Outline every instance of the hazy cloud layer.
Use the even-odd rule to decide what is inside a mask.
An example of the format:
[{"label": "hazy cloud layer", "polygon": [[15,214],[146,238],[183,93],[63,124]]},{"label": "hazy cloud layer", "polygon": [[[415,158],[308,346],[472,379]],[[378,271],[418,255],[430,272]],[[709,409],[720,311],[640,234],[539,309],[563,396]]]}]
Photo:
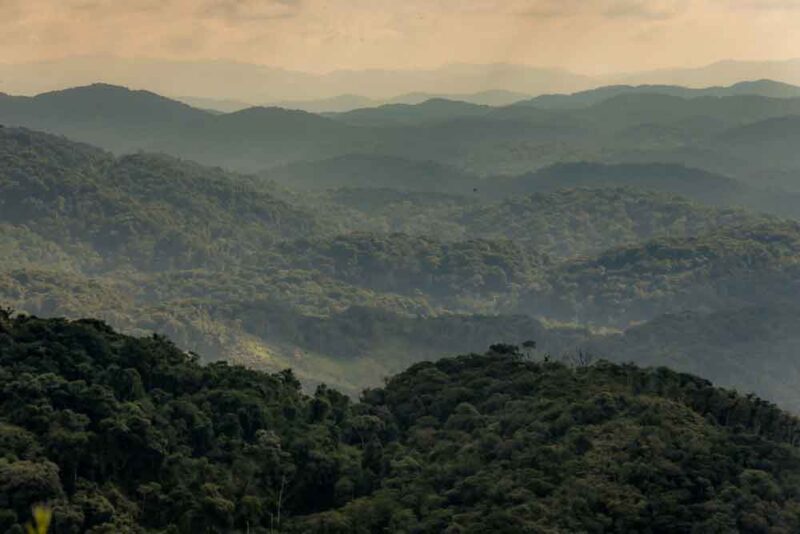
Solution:
[{"label": "hazy cloud layer", "polygon": [[697,65],[725,58],[764,59],[800,56],[800,41],[795,36],[800,25],[800,0],[404,0],[83,0],[0,0],[0,63],[28,62],[77,55],[103,55],[180,59],[230,59],[319,72],[343,68],[427,68],[450,62],[478,63],[501,62],[556,66],[587,72],[635,70],[681,65]]}]

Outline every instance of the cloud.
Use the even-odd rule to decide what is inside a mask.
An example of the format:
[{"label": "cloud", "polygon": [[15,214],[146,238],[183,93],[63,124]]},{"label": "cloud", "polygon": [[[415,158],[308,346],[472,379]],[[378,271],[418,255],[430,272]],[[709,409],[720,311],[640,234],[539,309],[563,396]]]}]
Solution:
[{"label": "cloud", "polygon": [[800,0],[734,0],[730,3],[736,7],[740,7],[757,10],[778,11],[785,11],[800,10]]},{"label": "cloud", "polygon": [[189,60],[235,60],[318,72],[344,68],[431,68],[447,63],[524,63],[582,71],[604,71],[694,65],[730,58],[780,58],[800,56],[796,28],[800,26],[800,0],[402,0],[153,0],[0,0],[0,63],[20,63],[76,56],[109,56]]},{"label": "cloud", "polygon": [[198,11],[201,16],[212,17],[220,17],[228,21],[238,22],[293,17],[299,13],[302,6],[300,0],[210,0]]},{"label": "cloud", "polygon": [[564,18],[582,16],[591,16],[609,18],[626,18],[650,20],[665,20],[677,16],[686,11],[690,4],[690,0],[532,0],[519,11],[524,15],[537,18]]},{"label": "cloud", "polygon": [[683,0],[660,1],[662,2],[648,0],[618,0],[620,1],[611,2],[604,12],[605,15],[612,18],[634,18],[656,20],[665,20],[673,18],[685,12],[688,6],[688,2]]}]

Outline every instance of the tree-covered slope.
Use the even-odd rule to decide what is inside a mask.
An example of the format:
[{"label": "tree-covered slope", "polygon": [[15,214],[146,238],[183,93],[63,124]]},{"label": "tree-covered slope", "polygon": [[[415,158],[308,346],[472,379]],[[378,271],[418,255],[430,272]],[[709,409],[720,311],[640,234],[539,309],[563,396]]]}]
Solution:
[{"label": "tree-covered slope", "polygon": [[[608,164],[593,162],[560,163],[523,175],[502,179],[491,189],[497,195],[517,195],[538,192],[550,192],[573,187],[606,188],[626,187],[668,193],[683,196],[707,205],[746,208],[757,212],[797,218],[800,214],[798,187],[789,161],[795,156],[770,156],[759,150],[755,142],[747,147],[744,142],[736,149],[734,159],[748,160],[745,166],[760,158],[766,162],[760,171],[747,172],[735,180],[723,174],[702,170],[703,165],[709,166],[709,154],[701,151],[694,154],[690,160],[694,166],[678,163],[658,163],[650,160],[662,158],[663,154],[627,154],[631,160],[640,162]],[[777,149],[787,151],[788,138],[768,140],[765,136],[765,144]],[[725,157],[729,165],[733,159]],[[636,131],[635,136],[641,136],[642,132]],[[730,149],[734,144],[725,142]]]},{"label": "tree-covered slope", "polygon": [[116,158],[104,152],[60,138],[22,129],[0,128],[0,222],[23,227],[64,247],[86,248],[102,256],[104,268],[130,263],[144,269],[210,265],[224,255],[227,262],[237,262],[277,239],[308,235],[317,227],[311,214],[280,201],[245,178],[165,156],[139,154]]},{"label": "tree-covered slope", "polygon": [[800,450],[800,422],[765,402],[714,388],[705,380],[661,369],[647,370],[604,363],[572,368],[557,363],[528,361],[511,346],[498,345],[489,353],[419,364],[389,380],[384,388],[366,391],[359,405],[323,386],[312,397],[303,394],[290,371],[271,375],[219,363],[203,366],[161,337],[131,338],[117,334],[101,323],[13,317],[4,312],[0,316],[0,520],[3,530],[19,534],[33,504],[47,501],[53,517],[53,532],[401,532],[599,532],[655,529],[661,532],[793,532],[800,528]]},{"label": "tree-covered slope", "polygon": [[474,240],[446,243],[425,237],[396,234],[385,235],[361,233],[355,233],[327,239],[299,240],[282,245],[279,250],[284,257],[291,258],[293,268],[315,269],[349,283],[382,291],[410,294],[421,292],[439,298],[456,298],[507,292],[513,287],[529,286],[541,276],[543,268],[550,261],[544,255],[529,251],[509,240]]},{"label": "tree-covered slope", "polygon": [[790,304],[798,298],[797,278],[800,265],[800,226],[795,222],[779,222],[751,224],[713,229],[697,236],[684,238],[660,238],[641,244],[615,248],[593,257],[581,258],[563,263],[549,273],[548,284],[544,290],[535,290],[520,300],[523,309],[565,318],[602,324],[623,325],[652,318],[663,313],[685,310],[708,311],[745,306],[749,304],[763,305],[778,303]]},{"label": "tree-covered slope", "polygon": [[757,221],[759,217],[741,210],[708,208],[682,197],[630,188],[590,188],[562,189],[552,192],[513,197],[500,202],[465,210],[459,222],[464,226],[466,235],[483,238],[505,238],[556,257],[570,257],[595,253],[629,243],[639,243],[660,236],[688,237],[716,228]]},{"label": "tree-covered slope", "polygon": [[[542,348],[557,354],[589,333],[587,327],[622,327],[681,310],[709,311],[796,300],[798,233],[794,224],[737,210],[704,206],[679,197],[632,187],[610,187],[617,175],[635,185],[638,170],[598,167],[598,188],[556,188],[495,201],[472,189],[467,196],[381,188],[291,192],[260,180],[163,156],[138,154],[120,157],[57,137],[13,128],[0,129],[0,302],[31,314],[100,317],[125,333],[160,332],[209,361],[225,358],[260,369],[276,370],[291,365],[306,387],[324,381],[352,394],[415,361],[483,349],[486,340],[515,343],[536,337]],[[415,173],[416,164],[392,158],[362,159],[353,167],[345,160],[340,177],[364,163],[367,172],[389,161],[385,183],[419,184],[402,173]],[[458,181],[460,174],[438,164],[422,164]],[[689,185],[701,173],[676,174],[675,182]],[[591,183],[593,165],[577,165],[578,173]],[[741,382],[724,383],[751,388],[744,375]],[[659,179],[670,182],[669,165]],[[711,185],[728,181],[711,175]],[[314,171],[324,178],[326,164]]]},{"label": "tree-covered slope", "polygon": [[331,506],[336,484],[348,472],[356,485],[365,483],[357,453],[330,434],[348,415],[346,397],[324,389],[316,402],[303,395],[293,374],[265,375],[220,363],[204,367],[162,338],[134,339],[118,335],[100,323],[8,318],[4,313],[0,322],[0,403],[2,410],[0,429],[0,500],[2,531],[20,532],[33,504],[46,501],[53,510],[53,532],[127,532],[160,531],[170,525],[179,532],[216,532],[270,526],[272,517],[323,510]]},{"label": "tree-covered slope", "polygon": [[794,472],[797,468],[796,419],[779,414],[770,404],[713,388],[707,381],[661,369],[643,371],[634,367],[605,364],[576,369],[550,363],[525,363],[518,356],[494,354],[419,364],[390,380],[384,389],[365,393],[365,405],[383,424],[378,426],[385,475],[380,489],[369,497],[348,504],[340,511],[317,516],[300,524],[319,532],[375,532],[383,529],[429,532],[620,532],[643,531],[675,532],[792,531],[798,528],[798,510]]},{"label": "tree-covered slope", "polygon": [[279,163],[306,158],[312,154],[326,154],[330,156],[351,152],[370,138],[367,130],[362,131],[317,115],[275,108],[251,108],[227,114],[212,113],[145,91],[133,91],[123,87],[97,84],[27,97],[5,97],[0,100],[0,125],[30,128],[68,136],[122,154],[141,150],[158,151],[208,164],[221,165],[239,170],[256,171]]},{"label": "tree-covered slope", "polygon": [[644,163],[638,164],[606,164],[586,162],[556,164],[535,172],[512,178],[504,184],[505,189],[514,194],[553,191],[564,188],[581,187],[632,187],[681,195],[701,202],[722,205],[733,203],[742,197],[743,185],[727,177],[701,170],[675,164]]},{"label": "tree-covered slope", "polygon": [[511,240],[531,250],[558,258],[566,258],[597,253],[620,245],[638,243],[662,236],[684,237],[696,235],[715,228],[776,219],[738,209],[707,206],[673,194],[650,191],[646,185],[639,187],[618,187],[601,183],[583,187],[571,187],[569,180],[565,180],[564,189],[557,188],[535,193],[520,192],[501,200],[488,200],[477,195],[469,197],[436,193],[427,193],[381,189],[341,189],[328,191],[310,198],[310,202],[319,204],[319,210],[350,229],[365,232],[399,233],[427,237],[449,242],[479,239],[492,240]]},{"label": "tree-covered slope", "polygon": [[299,189],[325,189],[350,188],[393,189],[401,191],[415,191],[469,194],[479,182],[477,177],[466,172],[431,161],[415,161],[397,157],[365,154],[349,154],[325,160],[298,162],[270,170],[265,173],[268,178],[273,179],[288,187]]},{"label": "tree-covered slope", "polygon": [[800,379],[800,309],[791,305],[765,305],[721,310],[709,313],[686,312],[663,315],[643,324],[634,326],[617,335],[599,336],[580,343],[580,349],[597,358],[605,358],[620,362],[632,362],[643,366],[660,365],[706,377],[723,386],[735,388],[742,392],[752,392],[796,413],[800,413],[800,396],[797,392],[797,384]]}]

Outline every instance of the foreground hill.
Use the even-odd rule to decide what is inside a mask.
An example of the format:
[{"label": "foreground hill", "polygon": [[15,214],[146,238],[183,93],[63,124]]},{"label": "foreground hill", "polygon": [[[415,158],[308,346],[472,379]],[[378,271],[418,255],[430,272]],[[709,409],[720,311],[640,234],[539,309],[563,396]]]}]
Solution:
[{"label": "foreground hill", "polygon": [[704,531],[793,532],[800,528],[798,482],[800,478],[799,421],[760,400],[713,388],[707,381],[663,369],[647,370],[604,363],[571,369],[560,364],[526,362],[513,347],[501,345],[485,356],[468,356],[417,365],[388,381],[385,388],[367,391],[359,405],[327,387],[320,387],[312,398],[301,393],[291,371],[269,375],[219,363],[204,367],[160,337],[138,339],[121,336],[95,320],[73,322],[0,315],[0,490],[0,528],[19,533],[35,502],[49,502],[55,532],[268,531],[345,533],[396,532],[629,531],[655,527],[664,532]]}]

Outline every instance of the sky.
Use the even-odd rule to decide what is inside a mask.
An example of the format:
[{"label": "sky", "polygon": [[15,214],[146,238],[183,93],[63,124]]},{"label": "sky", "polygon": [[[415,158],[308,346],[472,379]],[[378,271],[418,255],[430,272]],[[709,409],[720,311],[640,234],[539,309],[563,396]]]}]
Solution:
[{"label": "sky", "polygon": [[102,56],[180,60],[232,60],[316,73],[345,69],[426,69],[452,63],[510,63],[561,68],[589,75],[677,67],[698,66],[725,59],[762,60],[800,58],[800,0],[0,0],[0,63],[27,63],[77,56]]}]

